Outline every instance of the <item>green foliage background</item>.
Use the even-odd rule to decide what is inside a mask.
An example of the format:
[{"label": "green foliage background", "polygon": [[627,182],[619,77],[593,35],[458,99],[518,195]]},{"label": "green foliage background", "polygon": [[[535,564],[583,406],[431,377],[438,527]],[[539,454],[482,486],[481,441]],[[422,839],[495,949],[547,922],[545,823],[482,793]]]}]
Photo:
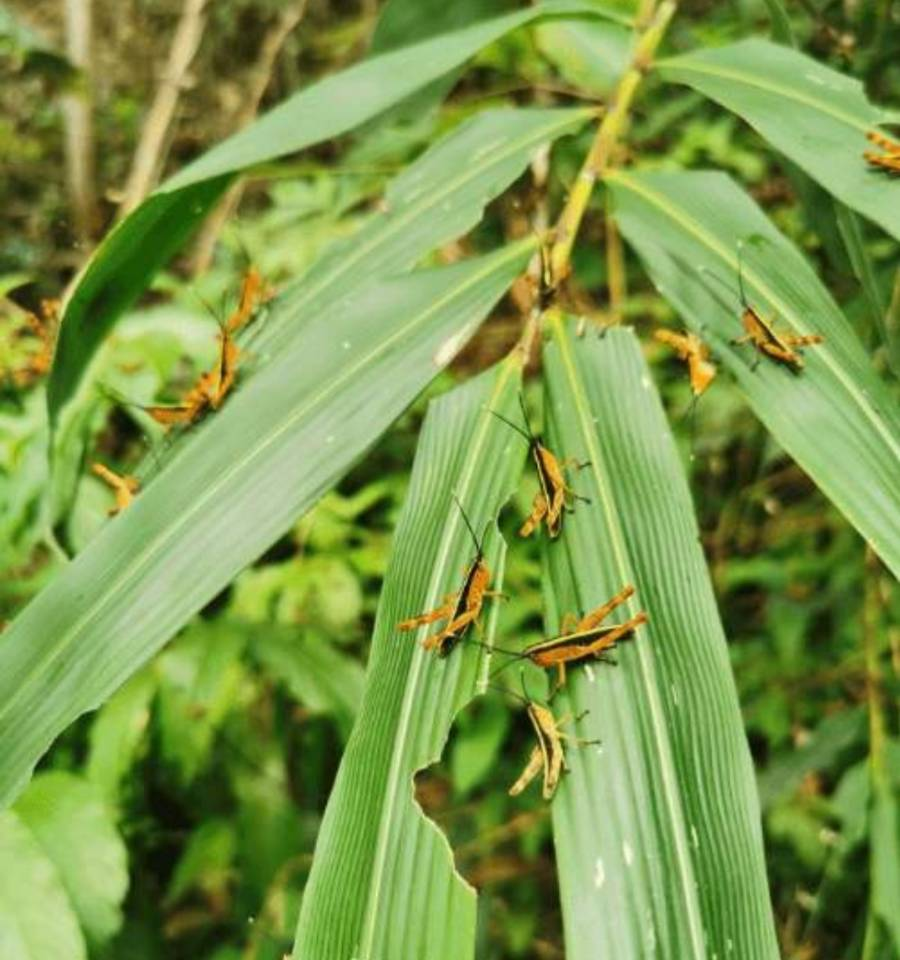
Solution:
[{"label": "green foliage background", "polygon": [[[487,405],[514,415],[522,365],[505,355],[520,334],[529,292],[516,282],[535,247],[531,224],[561,209],[594,133],[591,101],[608,99],[629,60],[636,3],[311,3],[268,84],[266,119],[228,141],[232,103],[281,4],[231,0],[214,5],[166,161],[170,180],[113,233],[114,196],[104,199],[97,252],[68,306],[49,391],[5,387],[0,406],[0,621],[0,792],[0,955],[10,959],[343,957],[463,957],[726,956],[773,957],[772,920],[783,957],[900,957],[900,747],[897,712],[900,663],[900,415],[898,404],[900,182],[865,169],[866,130],[896,120],[900,34],[889,5],[682,4],[629,120],[628,156],[593,199],[574,256],[571,309],[588,320],[586,339],[561,318],[524,374],[526,397],[555,445],[591,453],[592,469],[575,477],[594,502],[571,517],[557,552],[514,536],[535,490],[532,477],[519,482],[521,442],[481,414]],[[510,601],[492,605],[484,639],[518,647],[552,630],[564,610],[593,605],[631,579],[651,616],[650,639],[630,645],[603,686],[576,675],[571,706],[591,710],[578,732],[603,738],[604,758],[571,751],[572,772],[551,810],[536,794],[505,795],[530,749],[530,729],[511,699],[483,686],[489,659],[473,646],[447,667],[398,642],[391,625],[453,588],[472,550],[457,515],[445,509],[451,489],[462,490],[480,527],[500,511],[488,553]],[[0,335],[3,369],[16,368],[34,345],[14,332],[41,297],[58,294],[82,263],[63,185],[60,97],[74,85],[54,4],[0,7],[2,199]],[[202,303],[229,305],[249,256],[279,293],[246,339],[246,384],[216,417],[168,450],[141,411],[109,405],[92,382],[144,403],[191,379],[213,359],[215,327]],[[151,4],[95,55],[106,80],[94,93],[102,186],[121,184],[180,7]],[[736,237],[747,237],[746,290],[794,331],[826,334],[797,379],[734,346]],[[680,365],[649,336],[657,325],[692,327],[712,345],[721,374],[695,409]],[[236,176],[251,169],[250,186],[207,271],[192,276],[186,239]],[[594,323],[610,319],[604,218],[609,204],[628,247],[624,329],[597,340]],[[146,489],[121,521],[108,521],[109,492],[85,470],[85,457],[139,471]],[[771,907],[767,910],[745,734],[755,766]],[[531,159],[542,143],[553,143],[546,184]],[[423,926],[411,916],[431,897],[445,905]],[[115,19],[114,4],[96,3],[99,33]],[[733,866],[717,890],[703,885]]]}]

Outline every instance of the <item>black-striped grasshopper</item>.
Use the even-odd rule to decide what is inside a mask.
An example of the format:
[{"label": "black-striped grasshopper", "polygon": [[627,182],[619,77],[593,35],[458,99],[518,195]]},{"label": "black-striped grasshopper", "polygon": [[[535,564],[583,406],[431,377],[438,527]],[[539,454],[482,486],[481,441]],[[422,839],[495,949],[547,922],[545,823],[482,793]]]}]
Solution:
[{"label": "black-striped grasshopper", "polygon": [[572,459],[560,461],[531,430],[523,398],[520,393],[519,399],[525,425],[525,430],[495,410],[488,411],[520,434],[528,444],[538,477],[539,489],[534,499],[531,512],[518,532],[521,537],[529,536],[544,522],[550,539],[556,539],[561,533],[563,514],[573,510],[572,500],[590,503],[589,499],[575,492],[566,482],[564,471],[569,465],[581,469],[590,464]]},{"label": "black-striped grasshopper", "polygon": [[446,595],[442,604],[433,610],[410,618],[399,623],[397,629],[404,631],[414,630],[421,626],[443,620],[448,621],[441,630],[423,640],[424,649],[437,649],[440,658],[447,657],[458,642],[462,640],[471,625],[477,622],[485,598],[503,595],[497,592],[488,590],[491,574],[484,557],[484,538],[479,542],[461,502],[453,495],[471,536],[476,549],[475,557],[465,570],[463,584],[459,591]]}]

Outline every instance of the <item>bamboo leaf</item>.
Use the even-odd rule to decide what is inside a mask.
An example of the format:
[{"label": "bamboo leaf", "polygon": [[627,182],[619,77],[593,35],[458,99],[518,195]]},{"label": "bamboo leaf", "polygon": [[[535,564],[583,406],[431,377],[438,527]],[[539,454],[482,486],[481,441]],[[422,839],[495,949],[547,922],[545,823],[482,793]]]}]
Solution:
[{"label": "bamboo leaf", "polygon": [[555,632],[561,613],[590,610],[630,583],[637,587],[627,615],[646,610],[650,623],[617,653],[618,669],[602,664],[573,669],[556,713],[591,711],[577,725],[578,736],[602,739],[601,745],[567,750],[571,772],[559,789],[552,809],[568,959],[599,957],[770,958],[778,957],[767,887],[755,783],[725,641],[702,551],[689,492],[663,410],[633,333],[616,329],[600,340],[573,336],[573,326],[556,316],[545,352],[546,389],[545,410],[551,446],[567,456],[591,461],[572,480],[579,494],[592,498],[566,519],[561,540],[546,550],[552,596],[546,627]]},{"label": "bamboo leaf", "polygon": [[415,634],[397,632],[400,620],[438,606],[445,595],[459,589],[463,569],[472,561],[474,546],[452,495],[457,494],[478,535],[487,530],[486,560],[494,573],[494,590],[500,586],[504,546],[495,526],[495,516],[514,488],[524,459],[521,441],[485,409],[490,408],[514,417],[521,380],[520,360],[513,356],[494,369],[432,403],[421,435],[408,494],[401,516],[377,614],[365,694],[320,830],[312,870],[304,895],[293,956],[305,960],[389,957],[393,960],[465,960],[475,953],[475,894],[453,870],[452,854],[445,838],[413,800],[413,774],[440,757],[454,716],[472,696],[479,677],[486,679],[487,658],[479,647],[461,646],[443,660],[416,642],[439,625],[422,628]]},{"label": "bamboo leaf", "polygon": [[[518,177],[538,147],[576,129],[594,114],[589,110],[486,110],[451,132],[388,185],[383,212],[375,215],[358,232],[330,246],[303,277],[288,287],[268,309],[265,323],[250,331],[249,348],[262,364],[286,348],[306,319],[380,278],[408,270],[428,252],[468,231],[480,220],[486,203]],[[81,416],[75,408],[56,428],[52,497],[53,517],[63,517],[68,512],[83,463]]]},{"label": "bamboo leaf", "polygon": [[518,177],[539,147],[577,129],[595,114],[591,109],[500,109],[483,111],[460,126],[415,161],[389,185],[384,198],[384,209],[353,235],[334,244],[319,257],[306,274],[286,289],[252,347],[264,356],[278,348],[308,316],[333,301],[376,280],[408,270],[426,254],[472,229],[481,219],[485,205]]},{"label": "bamboo leaf", "polygon": [[520,26],[545,16],[611,15],[579,0],[547,0],[547,2],[371,58],[302,90],[246,128],[221,143],[164,183],[105,238],[82,272],[66,304],[48,391],[48,405],[53,423],[77,389],[87,365],[118,316],[141,294],[156,271],[183,245],[237,175],[257,165],[334,138],[361,125],[470,58],[483,47]]},{"label": "bamboo leaf", "polygon": [[664,79],[686,84],[741,116],[778,150],[785,154],[839,200],[875,222],[900,239],[900,190],[890,177],[877,173],[863,158],[863,152],[871,148],[865,135],[880,124],[896,122],[897,116],[868,102],[860,82],[831,69],[794,50],[760,39],[749,39],[725,47],[694,52],[658,62],[658,68]]},{"label": "bamboo leaf", "polygon": [[183,445],[123,515],[110,522],[82,553],[23,612],[0,642],[0,801],[9,803],[53,738],[83,711],[94,709],[239,571],[267,548],[352,464],[439,370],[449,363],[530,256],[535,243],[530,239],[483,258],[369,287],[363,301],[353,299],[310,319],[291,344],[206,423],[194,442]]},{"label": "bamboo leaf", "polygon": [[[766,427],[874,548],[896,575],[900,575],[900,415],[896,401],[876,374],[850,325],[800,253],[774,227],[757,207],[726,175],[709,173],[617,173],[608,179],[616,203],[616,217],[626,239],[636,248],[659,291],[679,311],[686,324],[706,339]],[[822,334],[825,342],[806,351],[806,367],[799,375],[768,359],[756,364],[750,347],[735,347],[731,341],[742,334],[737,286],[737,241],[746,240],[743,276],[749,302],[761,313],[776,317],[781,329],[799,334]]]}]

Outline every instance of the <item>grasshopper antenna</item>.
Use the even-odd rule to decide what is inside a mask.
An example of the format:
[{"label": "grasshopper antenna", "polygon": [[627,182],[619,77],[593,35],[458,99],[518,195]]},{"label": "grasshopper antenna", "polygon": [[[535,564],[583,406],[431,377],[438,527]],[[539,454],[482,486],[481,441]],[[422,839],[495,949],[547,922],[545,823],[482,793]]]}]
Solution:
[{"label": "grasshopper antenna", "polygon": [[738,280],[739,286],[739,291],[741,303],[745,309],[749,309],[749,307],[745,292],[743,277],[743,261],[744,239],[739,239],[737,245]]},{"label": "grasshopper antenna", "polygon": [[461,502],[454,491],[452,495],[463,517],[465,523],[468,529],[479,556],[483,555],[483,542],[479,543],[478,539],[475,533],[471,523]]},{"label": "grasshopper antenna", "polygon": [[486,408],[488,412],[495,416],[517,432],[530,444],[533,442],[533,437],[519,426],[501,414],[491,408]]},{"label": "grasshopper antenna", "polygon": [[696,457],[695,453],[696,431],[696,415],[698,403],[698,398],[697,394],[692,393],[690,404],[688,411],[689,431],[689,451],[690,461],[693,462]]},{"label": "grasshopper antenna", "polygon": [[519,700],[527,706],[530,702],[517,693],[504,687],[494,684],[488,683],[487,686],[491,689],[496,691],[502,694],[507,695]]},{"label": "grasshopper antenna", "polygon": [[520,389],[518,396],[520,408],[521,409],[529,438],[532,443],[536,443],[536,438],[531,429],[523,392]]}]

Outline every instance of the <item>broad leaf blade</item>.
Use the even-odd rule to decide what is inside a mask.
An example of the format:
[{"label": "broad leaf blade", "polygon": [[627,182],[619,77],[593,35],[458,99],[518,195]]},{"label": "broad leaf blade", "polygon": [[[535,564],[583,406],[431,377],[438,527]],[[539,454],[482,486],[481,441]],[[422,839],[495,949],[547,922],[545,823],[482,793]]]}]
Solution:
[{"label": "broad leaf blade", "polygon": [[[311,315],[332,308],[335,303],[376,280],[408,270],[432,250],[467,232],[480,221],[486,203],[518,177],[538,147],[578,128],[594,113],[585,109],[512,110],[487,110],[460,126],[424,154],[389,185],[385,197],[384,212],[375,214],[357,233],[330,246],[301,279],[291,285],[267,308],[265,322],[251,329],[247,344],[261,364],[284,349]],[[68,513],[83,460],[82,442],[83,426],[77,416],[66,418],[55,437],[52,508],[54,517],[63,517]]]},{"label": "broad leaf blade", "polygon": [[397,622],[439,605],[445,595],[460,588],[462,572],[475,550],[452,494],[457,494],[479,536],[488,531],[486,555],[497,589],[502,545],[493,519],[514,488],[523,460],[522,443],[499,421],[487,413],[488,407],[514,417],[521,374],[518,358],[513,358],[432,404],[419,443],[409,493],[403,509],[377,615],[365,695],[326,812],[317,843],[313,869],[304,896],[293,956],[305,960],[324,960],[336,957],[389,957],[393,960],[465,960],[474,956],[475,894],[453,871],[452,855],[446,840],[413,801],[413,774],[440,757],[454,715],[472,696],[477,676],[488,665],[479,647],[460,646],[442,660],[415,642],[438,628],[437,623],[414,634],[397,632]]},{"label": "broad leaf blade", "polygon": [[391,182],[385,193],[383,209],[353,235],[334,244],[321,255],[304,276],[287,288],[254,343],[254,350],[263,354],[276,348],[311,314],[333,301],[376,280],[408,269],[432,250],[470,231],[481,219],[487,202],[511,184],[521,173],[539,147],[577,129],[595,113],[585,109],[500,109],[484,111],[466,122],[426,152]]},{"label": "broad leaf blade", "polygon": [[87,952],[76,916],[55,868],[25,824],[12,810],[0,811],[0,941],[4,960],[43,960],[47,957],[58,957],[67,960],[86,960]]},{"label": "broad leaf blade", "polygon": [[842,202],[874,221],[900,239],[900,191],[890,177],[876,172],[863,158],[863,152],[872,148],[864,135],[881,123],[896,122],[896,116],[869,103],[860,82],[835,71],[794,50],[760,39],[749,39],[721,48],[698,51],[658,62],[657,67],[663,78],[688,85],[740,115],[771,143]]},{"label": "broad leaf blade", "polygon": [[38,758],[62,729],[84,711],[95,708],[239,571],[261,553],[346,470],[462,346],[529,257],[534,245],[531,239],[484,258],[370,287],[363,302],[353,300],[310,320],[292,344],[262,370],[203,427],[202,434],[179,451],[127,511],[107,525],[85,551],[29,605],[0,641],[0,801],[7,802],[20,789]]},{"label": "broad leaf blade", "polygon": [[180,248],[238,174],[251,167],[303,149],[350,131],[469,59],[475,52],[508,32],[543,16],[610,15],[578,0],[551,0],[542,4],[372,58],[325,79],[300,92],[207,153],[162,185],[107,236],[85,267],[67,303],[48,390],[51,421],[56,421],[63,406],[71,399],[90,360],[118,316],[143,292],[155,272]]},{"label": "broad leaf blade", "polygon": [[550,630],[556,628],[562,613],[591,610],[631,582],[637,589],[627,613],[646,610],[650,623],[617,652],[618,669],[600,663],[573,669],[557,713],[591,711],[577,724],[580,737],[601,738],[602,745],[568,749],[571,772],[559,789],[553,811],[568,958],[713,957],[778,957],[765,873],[755,782],[722,629],[701,548],[689,492],[663,410],[632,332],[615,330],[601,340],[573,336],[573,326],[556,318],[545,354],[548,422],[551,445],[562,454],[591,462],[572,478],[578,492],[591,498],[566,519],[561,540],[546,549],[551,588]]},{"label": "broad leaf blade", "polygon": [[[616,217],[626,239],[636,248],[657,288],[677,309],[687,324],[711,344],[718,359],[733,376],[757,415],[790,454],[876,550],[896,576],[900,573],[900,411],[893,397],[875,373],[852,328],[799,252],[777,231],[757,206],[726,176],[709,173],[616,173],[609,180],[616,204]],[[805,369],[797,375],[765,357],[756,365],[751,347],[735,347],[730,341],[742,334],[737,287],[737,241],[746,240],[743,275],[748,301],[762,314],[775,317],[778,329],[799,334],[821,333],[826,343],[807,349]]]},{"label": "broad leaf blade", "polygon": [[67,772],[52,771],[38,775],[16,805],[15,812],[54,865],[89,942],[96,948],[106,943],[122,924],[121,906],[128,888],[127,851],[98,787]]}]

